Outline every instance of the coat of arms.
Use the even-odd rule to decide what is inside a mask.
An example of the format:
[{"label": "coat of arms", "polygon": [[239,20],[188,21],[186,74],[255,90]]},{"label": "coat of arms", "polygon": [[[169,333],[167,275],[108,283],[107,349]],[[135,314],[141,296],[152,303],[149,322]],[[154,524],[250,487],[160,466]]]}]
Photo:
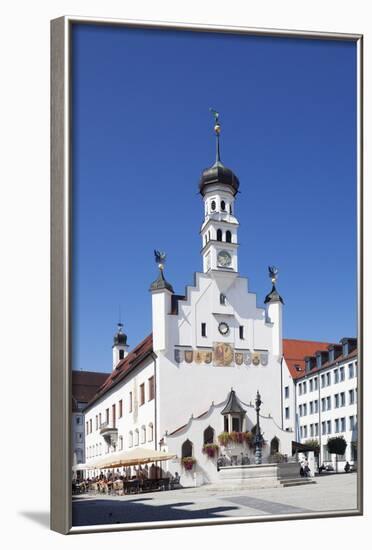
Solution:
[{"label": "coat of arms", "polygon": [[233,361],[234,355],[233,347],[229,344],[221,343],[215,343],[213,352],[214,356],[214,364],[217,366],[230,366]]},{"label": "coat of arms", "polygon": [[243,353],[239,352],[236,352],[235,355],[235,363],[240,366],[243,362]]},{"label": "coat of arms", "polygon": [[178,349],[175,349],[174,352],[174,358],[176,363],[181,363],[183,359],[183,351]]},{"label": "coat of arms", "polygon": [[252,362],[251,353],[252,352],[246,352],[243,354],[244,358],[244,364],[250,366]]},{"label": "coat of arms", "polygon": [[186,350],[184,353],[185,357],[185,361],[188,363],[192,363],[193,359],[193,351],[191,350]]},{"label": "coat of arms", "polygon": [[203,362],[204,358],[204,353],[200,351],[195,351],[194,354],[194,360],[197,364],[201,364]]},{"label": "coat of arms", "polygon": [[260,363],[260,355],[259,353],[256,353],[252,354],[252,362],[254,366],[258,366]]},{"label": "coat of arms", "polygon": [[210,364],[212,361],[212,352],[208,351],[209,352],[204,352],[204,361],[206,364]]},{"label": "coat of arms", "polygon": [[263,366],[267,366],[268,364],[268,353],[261,353],[260,356],[261,365]]}]

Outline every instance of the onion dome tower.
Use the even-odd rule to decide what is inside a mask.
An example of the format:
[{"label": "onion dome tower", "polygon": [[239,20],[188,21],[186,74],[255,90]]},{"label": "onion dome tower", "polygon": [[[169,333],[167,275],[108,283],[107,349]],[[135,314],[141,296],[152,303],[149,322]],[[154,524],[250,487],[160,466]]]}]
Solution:
[{"label": "onion dome tower", "polygon": [[221,160],[220,149],[220,142],[221,126],[219,120],[219,113],[211,108],[215,121],[214,130],[216,142],[216,159],[213,165],[202,172],[199,184],[199,191],[203,198],[205,218],[201,228],[203,267],[204,272],[227,272],[238,273],[237,251],[238,244],[237,231],[239,224],[234,215],[234,207],[235,197],[239,189],[239,180],[232,170],[224,165]]},{"label": "onion dome tower", "polygon": [[120,321],[117,325],[117,331],[114,336],[112,350],[113,348],[113,371],[122,359],[123,360],[128,354],[127,335],[122,331],[123,325]]}]

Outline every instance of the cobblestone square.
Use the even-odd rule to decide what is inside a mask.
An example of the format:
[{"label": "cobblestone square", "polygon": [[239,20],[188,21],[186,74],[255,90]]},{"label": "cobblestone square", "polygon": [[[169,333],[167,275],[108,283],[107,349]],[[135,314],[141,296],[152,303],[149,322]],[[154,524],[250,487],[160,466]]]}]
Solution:
[{"label": "cobblestone square", "polygon": [[73,498],[73,527],[90,525],[165,521],[208,520],[219,518],[257,517],[324,512],[354,511],[357,507],[357,473],[330,475],[316,478],[317,484],[280,488],[233,490],[228,487],[224,490],[214,488],[213,485],[145,494],[118,496],[113,497],[104,495],[97,496],[85,495]]}]

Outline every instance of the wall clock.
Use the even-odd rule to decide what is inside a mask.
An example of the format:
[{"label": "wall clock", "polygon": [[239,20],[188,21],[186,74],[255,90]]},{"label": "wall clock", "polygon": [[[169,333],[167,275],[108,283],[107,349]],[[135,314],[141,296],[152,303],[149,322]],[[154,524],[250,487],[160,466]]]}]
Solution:
[{"label": "wall clock", "polygon": [[219,332],[223,335],[227,335],[229,332],[229,325],[225,322],[221,322],[220,324],[219,322],[218,328]]}]

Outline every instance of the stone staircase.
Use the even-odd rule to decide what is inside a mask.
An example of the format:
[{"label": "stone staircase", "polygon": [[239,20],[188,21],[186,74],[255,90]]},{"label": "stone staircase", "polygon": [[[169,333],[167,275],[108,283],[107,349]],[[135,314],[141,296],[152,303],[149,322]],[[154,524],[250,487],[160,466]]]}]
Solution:
[{"label": "stone staircase", "polygon": [[279,482],[281,487],[291,487],[303,485],[314,484],[316,483],[315,479],[310,477],[306,478],[301,478],[296,477],[298,478],[288,478],[280,479]]}]

